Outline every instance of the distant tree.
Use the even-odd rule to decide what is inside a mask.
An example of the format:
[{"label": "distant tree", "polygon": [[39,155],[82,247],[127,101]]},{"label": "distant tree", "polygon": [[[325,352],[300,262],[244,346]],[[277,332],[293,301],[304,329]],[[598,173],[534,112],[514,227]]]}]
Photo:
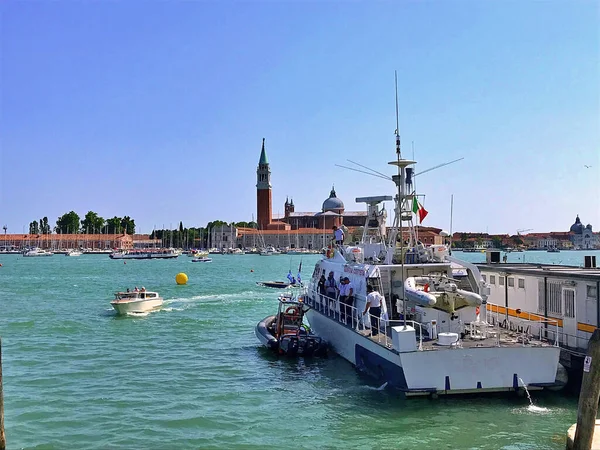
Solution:
[{"label": "distant tree", "polygon": [[121,220],[121,232],[126,233],[131,235],[135,234],[135,221],[128,216],[124,216]]},{"label": "distant tree", "polygon": [[101,233],[105,225],[105,220],[96,213],[92,211],[88,211],[84,218],[81,222],[83,232],[87,234],[92,234]]},{"label": "distant tree", "polygon": [[42,233],[46,234],[50,234],[51,232],[51,230],[48,222],[48,218],[45,216],[42,220],[41,229]]},{"label": "distant tree", "polygon": [[496,236],[493,237],[492,238],[492,242],[493,248],[494,248],[498,249],[503,248],[502,241],[502,240],[500,237]]},{"label": "distant tree", "polygon": [[39,234],[40,232],[38,224],[38,222],[34,220],[34,221],[29,224],[29,234]]},{"label": "distant tree", "polygon": [[460,240],[462,248],[465,248],[466,246],[467,241],[468,237],[466,233],[461,233]]},{"label": "distant tree", "polygon": [[513,236],[512,239],[514,243],[514,244],[518,246],[523,244],[523,240],[517,235],[518,236]]},{"label": "distant tree", "polygon": [[110,234],[120,234],[122,231],[121,223],[122,219],[116,216],[113,217],[113,218],[106,220],[107,229],[107,233]]},{"label": "distant tree", "polygon": [[478,236],[476,239],[477,246],[481,246],[483,242],[483,240],[481,236]]},{"label": "distant tree", "polygon": [[208,223],[206,228],[209,229],[210,229],[222,226],[225,226],[229,225],[225,222],[220,220],[215,220],[217,221],[210,222]]},{"label": "distant tree", "polygon": [[55,230],[57,233],[68,234],[74,234],[79,232],[80,219],[78,215],[74,211],[70,211],[57,219],[56,224]]}]

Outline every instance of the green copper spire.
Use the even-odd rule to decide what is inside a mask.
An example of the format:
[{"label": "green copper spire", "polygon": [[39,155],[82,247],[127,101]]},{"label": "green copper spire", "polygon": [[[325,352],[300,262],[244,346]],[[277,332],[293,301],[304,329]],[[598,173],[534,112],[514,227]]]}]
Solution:
[{"label": "green copper spire", "polygon": [[267,165],[268,163],[268,161],[265,149],[265,138],[263,138],[262,144],[262,148],[259,163],[261,165]]}]

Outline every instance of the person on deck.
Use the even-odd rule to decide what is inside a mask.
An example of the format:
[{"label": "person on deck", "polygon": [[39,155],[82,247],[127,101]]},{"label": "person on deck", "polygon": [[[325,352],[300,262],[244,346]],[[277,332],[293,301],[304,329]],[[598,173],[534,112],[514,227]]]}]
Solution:
[{"label": "person on deck", "polygon": [[338,286],[336,280],[335,280],[333,271],[330,271],[328,277],[325,282],[325,288],[326,296],[329,298],[328,305],[329,310],[335,310],[335,300],[337,296]]},{"label": "person on deck", "polygon": [[320,299],[319,303],[320,307],[324,307],[326,301],[325,296],[326,298],[326,294],[325,283],[326,283],[325,270],[323,270],[323,271],[318,282],[318,291]]},{"label": "person on deck", "polygon": [[379,334],[379,323],[382,309],[381,308],[384,299],[382,295],[370,285],[367,285],[367,293],[365,311],[364,309],[363,315],[367,314],[368,311],[370,315],[371,327],[371,333],[373,337]]},{"label": "person on deck", "polygon": [[343,284],[341,284],[339,289],[340,313],[340,318],[343,322],[347,323],[348,316],[352,317],[352,309],[354,302],[354,288],[348,277],[343,277]]},{"label": "person on deck", "polygon": [[333,226],[334,238],[334,240],[336,244],[341,246],[343,244],[344,238],[344,233],[342,229],[337,227],[338,226]]}]

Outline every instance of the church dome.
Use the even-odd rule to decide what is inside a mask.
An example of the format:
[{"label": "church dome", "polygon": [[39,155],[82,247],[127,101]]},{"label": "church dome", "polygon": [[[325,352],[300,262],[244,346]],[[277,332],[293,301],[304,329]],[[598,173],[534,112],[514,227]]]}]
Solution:
[{"label": "church dome", "polygon": [[591,232],[592,230],[592,225],[590,224],[589,223],[586,227],[586,229],[590,230]]},{"label": "church dome", "polygon": [[332,188],[329,198],[324,201],[322,206],[322,210],[323,212],[333,210],[337,210],[344,209],[344,205],[342,201],[338,198],[337,197],[334,188]]},{"label": "church dome", "polygon": [[584,228],[583,225],[580,220],[579,216],[577,216],[575,222],[570,228],[570,232],[577,234],[582,234]]}]

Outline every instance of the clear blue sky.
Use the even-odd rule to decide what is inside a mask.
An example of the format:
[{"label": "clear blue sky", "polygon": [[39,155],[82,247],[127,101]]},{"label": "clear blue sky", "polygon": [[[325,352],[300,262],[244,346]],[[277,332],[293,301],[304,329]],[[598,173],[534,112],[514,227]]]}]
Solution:
[{"label": "clear blue sky", "polygon": [[256,212],[256,171],[262,137],[266,138],[272,173],[274,213],[282,212],[286,196],[292,196],[298,211],[319,211],[333,183],[347,210],[363,210],[353,199],[359,196],[393,194],[394,186],[386,181],[334,167],[350,159],[391,175],[395,125],[394,70],[398,71],[401,132],[404,156],[411,157],[413,140],[418,171],[463,156],[466,160],[420,177],[417,185],[429,214],[424,224],[449,228],[450,195],[454,193],[454,231],[509,232],[528,227],[540,232],[567,230],[577,214],[600,230],[600,4],[596,1],[480,1],[298,2],[68,1],[1,3],[1,173],[0,225],[7,224],[9,233],[21,233],[31,221],[47,215],[53,225],[62,213],[74,210],[82,217],[90,209],[105,217],[129,215],[135,219],[138,231],[150,232],[154,226],[204,226],[209,220],[249,221]]}]

